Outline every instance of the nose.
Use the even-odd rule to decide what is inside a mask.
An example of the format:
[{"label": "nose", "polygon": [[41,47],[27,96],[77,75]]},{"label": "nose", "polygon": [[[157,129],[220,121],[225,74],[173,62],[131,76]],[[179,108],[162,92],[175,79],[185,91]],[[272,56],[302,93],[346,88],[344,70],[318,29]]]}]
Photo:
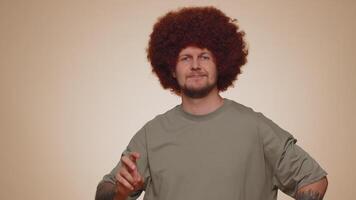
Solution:
[{"label": "nose", "polygon": [[199,70],[200,68],[200,64],[198,59],[196,58],[197,59],[193,59],[191,66],[191,69],[194,70]]}]

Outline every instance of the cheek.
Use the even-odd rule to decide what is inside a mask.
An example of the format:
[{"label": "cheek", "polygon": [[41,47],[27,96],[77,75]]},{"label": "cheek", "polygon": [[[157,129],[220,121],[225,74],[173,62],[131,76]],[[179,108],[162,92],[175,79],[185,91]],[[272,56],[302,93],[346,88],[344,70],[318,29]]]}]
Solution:
[{"label": "cheek", "polygon": [[215,66],[212,66],[210,70],[209,69],[210,79],[213,80],[217,79],[218,75],[218,72]]},{"label": "cheek", "polygon": [[185,72],[184,67],[180,66],[177,66],[175,73],[176,79],[179,80],[183,80],[185,76]]},{"label": "cheek", "polygon": [[184,77],[185,77],[183,73],[180,71],[176,71],[175,76],[175,77],[178,82],[179,83],[183,83],[185,79]]}]

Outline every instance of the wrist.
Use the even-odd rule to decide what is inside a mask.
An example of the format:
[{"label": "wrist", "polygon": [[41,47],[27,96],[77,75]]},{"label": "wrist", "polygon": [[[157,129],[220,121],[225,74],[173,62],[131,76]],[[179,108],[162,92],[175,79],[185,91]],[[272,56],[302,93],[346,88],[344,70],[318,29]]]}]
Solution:
[{"label": "wrist", "polygon": [[115,188],[115,192],[114,199],[112,200],[125,200],[129,197],[128,196],[127,194],[123,194],[119,191],[117,185]]},{"label": "wrist", "polygon": [[125,200],[128,198],[123,196],[118,195],[115,195],[114,200]]},{"label": "wrist", "polygon": [[114,200],[126,200],[128,196],[125,196],[118,193],[116,193],[114,197]]}]

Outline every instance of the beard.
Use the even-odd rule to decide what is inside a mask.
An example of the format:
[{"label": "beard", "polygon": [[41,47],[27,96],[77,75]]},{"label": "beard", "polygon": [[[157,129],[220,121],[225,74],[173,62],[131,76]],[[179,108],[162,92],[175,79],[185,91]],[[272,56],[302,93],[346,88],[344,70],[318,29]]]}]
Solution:
[{"label": "beard", "polygon": [[182,93],[187,96],[194,99],[197,99],[205,97],[216,87],[216,82],[213,84],[207,85],[201,88],[197,89],[192,88],[188,88],[186,85],[181,88]]}]

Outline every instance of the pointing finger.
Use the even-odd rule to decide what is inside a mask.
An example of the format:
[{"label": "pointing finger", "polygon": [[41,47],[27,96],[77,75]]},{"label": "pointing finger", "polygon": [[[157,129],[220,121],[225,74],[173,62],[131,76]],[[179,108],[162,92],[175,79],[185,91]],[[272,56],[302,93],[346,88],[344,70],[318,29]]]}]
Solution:
[{"label": "pointing finger", "polygon": [[131,172],[135,170],[136,168],[136,164],[130,159],[126,156],[122,156],[122,157],[121,159],[124,164],[128,167],[129,171],[131,171]]}]

